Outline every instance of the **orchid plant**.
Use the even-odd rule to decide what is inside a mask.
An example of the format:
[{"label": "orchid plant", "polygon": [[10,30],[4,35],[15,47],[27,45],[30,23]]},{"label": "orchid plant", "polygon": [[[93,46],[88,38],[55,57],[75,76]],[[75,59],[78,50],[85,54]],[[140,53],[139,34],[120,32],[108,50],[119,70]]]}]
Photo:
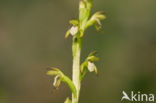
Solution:
[{"label": "orchid plant", "polygon": [[72,45],[73,61],[73,68],[72,80],[57,68],[53,68],[51,67],[49,71],[48,70],[47,75],[52,76],[54,76],[54,81],[53,83],[54,87],[58,88],[61,83],[62,82],[66,83],[69,87],[72,93],[72,97],[70,100],[69,96],[65,101],[64,103],[78,103],[79,99],[81,84],[82,81],[87,72],[87,71],[92,72],[94,71],[97,75],[97,69],[94,63],[96,62],[94,61],[98,61],[98,58],[95,56],[96,52],[91,52],[88,56],[84,61],[84,62],[80,64],[80,57],[82,44],[82,40],[84,35],[85,30],[91,26],[95,26],[98,32],[99,31],[101,27],[101,23],[100,20],[102,20],[106,18],[103,12],[98,12],[94,13],[90,18],[90,14],[92,6],[92,0],[81,0],[79,4],[79,19],[74,19],[69,21],[70,24],[72,25],[70,29],[66,31],[65,38],[68,38],[71,34],[73,41]]}]

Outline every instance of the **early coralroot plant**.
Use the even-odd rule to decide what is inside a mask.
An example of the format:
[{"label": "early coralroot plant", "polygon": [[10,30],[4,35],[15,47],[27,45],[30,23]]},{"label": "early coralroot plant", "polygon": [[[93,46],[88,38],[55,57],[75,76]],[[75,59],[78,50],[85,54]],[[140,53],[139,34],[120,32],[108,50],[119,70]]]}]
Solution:
[{"label": "early coralroot plant", "polygon": [[98,60],[99,59],[95,56],[96,52],[91,52],[82,64],[80,66],[80,59],[82,40],[83,36],[86,29],[91,26],[94,25],[97,30],[99,31],[101,27],[100,19],[101,20],[106,18],[103,13],[104,12],[97,12],[90,17],[90,14],[92,6],[92,0],[81,0],[79,6],[79,20],[75,19],[68,22],[73,26],[66,32],[65,38],[68,38],[69,35],[71,35],[73,39],[72,47],[73,59],[73,73],[72,80],[65,75],[57,68],[49,68],[52,69],[48,71],[46,75],[55,76],[53,85],[57,88],[58,88],[61,82],[63,82],[67,84],[72,92],[72,100],[69,98],[66,99],[65,103],[78,103],[80,92],[81,82],[87,71],[92,72],[94,71],[97,75],[97,69],[94,63],[94,62]]}]

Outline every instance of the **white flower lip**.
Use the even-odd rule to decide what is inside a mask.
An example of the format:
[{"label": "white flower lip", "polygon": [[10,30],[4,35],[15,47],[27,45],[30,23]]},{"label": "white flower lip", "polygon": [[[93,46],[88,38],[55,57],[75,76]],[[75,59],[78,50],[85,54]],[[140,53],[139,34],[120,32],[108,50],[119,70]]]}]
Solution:
[{"label": "white flower lip", "polygon": [[53,85],[55,86],[58,78],[59,76],[58,74],[54,79]]},{"label": "white flower lip", "polygon": [[70,30],[71,35],[74,36],[78,31],[78,27],[76,26],[72,26]]},{"label": "white flower lip", "polygon": [[95,64],[91,62],[88,62],[88,69],[91,73],[92,72],[95,70]]}]

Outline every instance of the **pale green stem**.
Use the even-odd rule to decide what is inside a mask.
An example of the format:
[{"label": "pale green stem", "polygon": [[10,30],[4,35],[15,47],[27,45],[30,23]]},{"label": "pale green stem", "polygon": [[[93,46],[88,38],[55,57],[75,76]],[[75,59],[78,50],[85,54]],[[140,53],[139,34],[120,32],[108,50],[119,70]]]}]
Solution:
[{"label": "pale green stem", "polygon": [[73,55],[73,75],[72,79],[77,91],[77,95],[76,99],[73,95],[72,93],[72,103],[78,103],[80,90],[80,84],[81,86],[80,81],[80,60],[81,46],[81,38],[77,38],[73,37],[73,43],[72,47]]}]

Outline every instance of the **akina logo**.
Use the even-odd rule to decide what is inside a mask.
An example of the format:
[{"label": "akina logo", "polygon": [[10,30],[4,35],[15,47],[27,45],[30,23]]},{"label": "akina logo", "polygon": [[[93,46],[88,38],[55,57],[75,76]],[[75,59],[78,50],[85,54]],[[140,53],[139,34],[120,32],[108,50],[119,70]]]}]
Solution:
[{"label": "akina logo", "polygon": [[121,101],[127,100],[130,101],[134,101],[138,102],[136,101],[143,102],[154,102],[155,98],[155,95],[151,93],[152,94],[143,94],[140,92],[134,93],[134,91],[131,91],[131,93],[129,95],[124,91],[122,92],[123,96],[121,99]]}]

